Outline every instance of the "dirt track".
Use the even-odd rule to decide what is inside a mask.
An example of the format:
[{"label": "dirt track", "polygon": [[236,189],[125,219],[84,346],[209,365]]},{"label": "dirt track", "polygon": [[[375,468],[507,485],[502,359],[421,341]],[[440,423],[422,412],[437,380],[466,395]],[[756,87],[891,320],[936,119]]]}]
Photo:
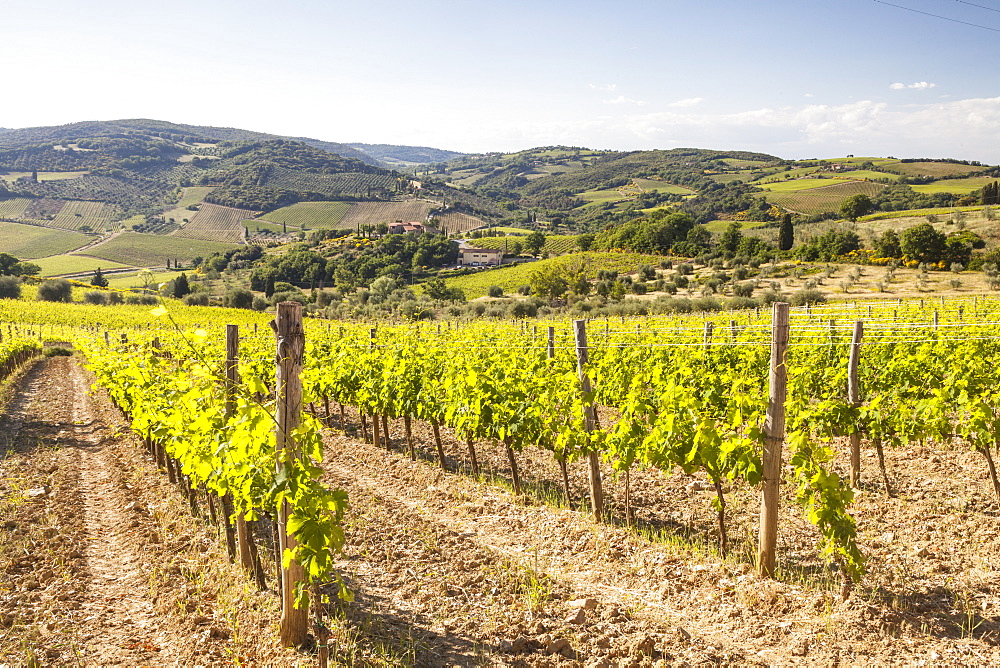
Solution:
[{"label": "dirt track", "polygon": [[271,596],[256,594],[229,563],[210,526],[191,519],[180,495],[148,461],[133,439],[119,432],[120,419],[105,399],[88,396],[90,381],[73,357],[39,359],[15,383],[0,432],[0,518],[4,534],[0,547],[0,662],[19,667],[35,660],[40,665],[128,666],[231,665],[234,656],[257,665],[295,665],[303,656],[277,649],[272,627],[277,614]]}]

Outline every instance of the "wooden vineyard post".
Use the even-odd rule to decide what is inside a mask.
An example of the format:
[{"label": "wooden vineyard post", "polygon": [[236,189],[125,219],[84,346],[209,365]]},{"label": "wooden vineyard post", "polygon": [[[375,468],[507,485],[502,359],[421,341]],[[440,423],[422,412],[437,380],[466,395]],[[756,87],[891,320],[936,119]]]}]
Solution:
[{"label": "wooden vineyard post", "polygon": [[[226,361],[225,365],[226,381],[226,417],[230,417],[236,412],[236,389],[240,382],[238,363],[239,353],[239,331],[237,325],[227,325],[226,334]],[[235,542],[239,555],[241,565],[248,573],[255,574],[256,570],[254,563],[252,547],[248,544],[251,539],[250,532],[244,514],[240,512],[235,519],[236,531]],[[226,527],[228,543],[232,529],[228,519],[233,513],[232,493],[227,493],[223,498],[223,506],[227,521]]]},{"label": "wooden vineyard post", "polygon": [[773,306],[772,335],[769,388],[769,399],[764,427],[765,439],[762,463],[761,504],[757,566],[759,576],[772,578],[775,572],[779,494],[785,426],[785,402],[787,390],[787,370],[785,361],[789,335],[789,303],[777,302]]},{"label": "wooden vineyard post", "polygon": [[[604,512],[603,488],[598,454],[591,451],[588,455],[591,504],[596,522],[603,522]],[[588,353],[585,320],[574,320],[574,329],[578,367],[578,373],[582,390],[586,395],[592,392],[591,382],[585,370],[585,366],[588,362]],[[584,407],[584,430],[589,433],[594,431],[596,423],[596,409],[592,403],[587,403]]]},{"label": "wooden vineyard post", "polygon": [[547,355],[549,360],[555,357],[555,330],[554,326],[548,326]]},{"label": "wooden vineyard post", "polygon": [[[373,412],[371,415],[372,421],[372,442],[375,447],[379,447],[381,444],[380,435],[379,420],[378,415]],[[377,333],[377,328],[370,328],[370,348],[374,350],[376,346],[375,342]]]},{"label": "wooden vineyard post", "polygon": [[[863,335],[863,320],[855,322],[848,365],[848,401],[854,408],[861,405],[858,373],[858,366],[861,342]],[[860,451],[861,437],[860,431],[856,430],[850,437],[850,457],[851,483],[856,489],[860,484],[861,455]]]},{"label": "wooden vineyard post", "polygon": [[704,330],[703,343],[706,348],[711,345],[714,327],[714,323],[710,321],[704,323]]},{"label": "wooden vineyard post", "polygon": [[[292,460],[300,456],[291,434],[299,424],[302,405],[302,393],[301,374],[303,365],[304,339],[301,304],[297,302],[282,302],[277,305],[276,317],[272,324],[275,331],[277,343],[276,372],[276,443],[277,467],[281,470],[283,459]],[[286,567],[281,569],[281,609],[280,636],[284,647],[300,646],[306,640],[308,628],[308,603],[304,602],[299,608],[295,608],[296,584],[305,581],[305,570],[295,560],[291,560]],[[283,502],[278,509],[278,533],[281,561],[286,551],[294,549],[297,543],[294,537],[287,532],[288,508],[287,502]]]}]

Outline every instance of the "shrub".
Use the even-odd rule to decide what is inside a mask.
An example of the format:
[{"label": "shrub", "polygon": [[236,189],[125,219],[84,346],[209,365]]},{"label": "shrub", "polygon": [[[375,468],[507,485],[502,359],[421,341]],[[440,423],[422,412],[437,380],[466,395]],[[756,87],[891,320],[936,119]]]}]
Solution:
[{"label": "shrub", "polygon": [[803,306],[811,304],[820,304],[826,302],[826,298],[823,292],[813,289],[803,289],[792,294],[789,298],[789,303],[794,306]]},{"label": "shrub", "polygon": [[522,285],[516,290],[520,294],[526,296],[531,294],[532,290],[530,285]]},{"label": "shrub", "polygon": [[488,295],[495,298],[502,297],[504,293],[502,287],[495,285],[493,285],[488,287]]},{"label": "shrub", "polygon": [[[253,305],[253,301],[254,297],[252,292],[245,288],[233,288],[227,292],[224,302],[225,306],[233,308],[251,309]],[[327,304],[319,304],[317,300],[317,306],[324,306]]]},{"label": "shrub", "polygon": [[738,283],[733,285],[733,293],[735,297],[748,298],[752,296],[754,289],[753,283],[748,282]]},{"label": "shrub", "polygon": [[108,296],[106,293],[99,291],[88,291],[83,296],[83,303],[95,305],[108,305]]},{"label": "shrub", "polygon": [[262,312],[268,307],[268,303],[267,299],[261,296],[255,296],[253,300],[252,305],[253,310]]},{"label": "shrub", "polygon": [[532,318],[537,316],[537,307],[532,303],[526,300],[518,300],[511,304],[510,311],[511,317],[518,318]]},{"label": "shrub", "polygon": [[198,292],[196,293],[190,293],[183,298],[184,303],[189,306],[209,306],[209,294],[205,292]]},{"label": "shrub", "polygon": [[42,301],[59,302],[72,302],[72,287],[68,280],[61,279],[55,280],[47,280],[41,283],[38,288],[37,298]]},{"label": "shrub", "polygon": [[21,283],[18,278],[11,276],[0,276],[0,299],[19,299],[21,296]]}]

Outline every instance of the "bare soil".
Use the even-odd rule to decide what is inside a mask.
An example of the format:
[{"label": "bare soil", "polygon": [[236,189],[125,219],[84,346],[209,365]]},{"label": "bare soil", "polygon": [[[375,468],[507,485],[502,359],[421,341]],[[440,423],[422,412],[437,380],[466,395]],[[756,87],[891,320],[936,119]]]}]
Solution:
[{"label": "bare soil", "polygon": [[652,470],[633,472],[631,480],[636,526],[624,527],[623,480],[604,470],[612,523],[598,526],[586,512],[583,463],[571,465],[574,511],[565,507],[559,470],[550,454],[534,450],[517,454],[527,493],[520,500],[512,495],[506,454],[497,444],[476,444],[484,474],[479,482],[469,477],[466,446],[442,429],[450,473],[439,469],[429,426],[413,424],[419,458],[412,463],[406,453],[401,420],[390,423],[393,447],[389,452],[356,438],[357,414],[348,409],[349,435],[331,429],[325,466],[330,482],[348,489],[354,509],[342,569],[358,599],[343,608],[339,631],[342,653],[361,663],[428,666],[481,665],[538,666],[747,665],[994,665],[1000,663],[1000,537],[1000,510],[980,456],[963,448],[912,446],[886,453],[894,497],[885,494],[873,452],[864,453],[865,481],[853,509],[870,566],[864,579],[844,600],[839,575],[817,555],[818,536],[794,502],[792,485],[783,485],[778,578],[761,581],[752,570],[759,497],[755,489],[727,489],[729,534],[734,545],[727,559],[718,556],[714,492],[704,479]]},{"label": "bare soil", "polygon": [[258,593],[228,560],[215,528],[191,517],[186,501],[146,457],[136,440],[121,431],[126,426],[105,398],[87,395],[92,381],[73,357],[39,358],[11,382],[0,437],[0,665],[153,666],[301,665],[304,655],[282,649],[277,642],[278,605],[271,593]]}]

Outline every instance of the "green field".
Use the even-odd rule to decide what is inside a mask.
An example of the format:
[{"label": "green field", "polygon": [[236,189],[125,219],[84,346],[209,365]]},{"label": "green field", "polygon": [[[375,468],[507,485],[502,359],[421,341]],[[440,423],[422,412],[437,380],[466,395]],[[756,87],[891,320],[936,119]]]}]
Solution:
[{"label": "green field", "polygon": [[[273,223],[258,219],[243,220],[243,223],[250,233],[269,232],[277,234],[281,234],[285,231],[281,224]],[[286,231],[291,232],[299,231],[299,228],[293,226]]]},{"label": "green field", "polygon": [[[427,200],[407,200],[399,202],[361,202],[351,205],[338,226],[344,228],[355,228],[359,225],[376,225],[380,223],[391,223],[396,221],[409,222],[422,222],[426,220],[428,215],[432,209],[436,208],[437,204]],[[270,216],[264,216],[267,220],[271,220]]]},{"label": "green field", "polygon": [[466,297],[470,299],[486,295],[490,286],[496,285],[502,288],[505,293],[513,293],[519,287],[528,283],[530,274],[534,271],[552,268],[574,267],[575,263],[583,262],[589,278],[595,278],[599,270],[612,270],[620,272],[634,272],[643,264],[658,264],[662,258],[658,256],[633,253],[588,252],[568,254],[549,259],[504,266],[498,269],[484,270],[474,274],[446,279],[446,284],[450,287],[460,287],[465,293]]},{"label": "green field", "polygon": [[953,163],[923,162],[901,163],[902,162],[885,167],[893,172],[908,176],[928,176],[936,178],[972,174],[985,171],[986,167],[978,167]]},{"label": "green field", "polygon": [[986,184],[991,183],[997,179],[990,177],[969,177],[971,178],[951,179],[947,179],[938,181],[928,184],[910,186],[915,191],[929,194],[938,193],[950,193],[958,195],[966,195],[981,188]]},{"label": "green field", "polygon": [[[89,172],[85,171],[53,172],[43,172],[39,171],[37,175],[39,182],[47,181],[64,180],[76,178],[86,175]],[[0,174],[0,179],[12,182],[22,177],[30,177],[32,172],[11,172],[7,174]]]},{"label": "green field", "polygon": [[165,265],[167,259],[187,261],[199,256],[207,257],[214,252],[222,252],[237,247],[237,245],[218,242],[167,236],[145,234],[134,232],[125,232],[107,241],[89,249],[86,254],[99,258],[138,267],[148,267]]},{"label": "green field", "polygon": [[[704,224],[705,228],[712,232],[720,233],[726,230],[734,221],[717,219]],[[761,221],[736,221],[740,223],[740,229],[745,230],[761,227],[768,223]]]},{"label": "green field", "polygon": [[[138,287],[145,287],[147,280],[154,288],[159,284],[172,280],[184,272],[178,271],[159,271],[161,272],[138,273],[132,273],[122,276],[109,276],[109,287],[120,290],[125,290]],[[187,273],[190,275],[190,269]]]},{"label": "green field", "polygon": [[661,180],[637,178],[632,182],[645,191],[651,191],[674,194],[687,195],[697,195],[696,191],[692,189],[672,184]]},{"label": "green field", "polygon": [[341,223],[351,207],[349,202],[301,202],[259,216],[260,220],[279,224],[283,223],[290,227],[312,229],[332,229],[343,227]]},{"label": "green field", "polygon": [[5,252],[21,259],[31,259],[42,258],[62,254],[80,247],[92,240],[85,235],[77,232],[32,225],[6,222],[0,222],[0,252]]},{"label": "green field", "polygon": [[867,215],[859,218],[859,222],[865,222],[898,218],[917,217],[921,217],[929,215],[949,215],[955,211],[970,212],[981,211],[984,207],[980,205],[972,205],[974,206],[928,208],[883,212]]},{"label": "green field", "polygon": [[206,196],[214,190],[214,187],[185,187],[181,197],[177,203],[175,208],[182,208],[202,202]]},{"label": "green field", "polygon": [[104,270],[123,268],[127,265],[82,255],[64,254],[31,260],[42,268],[41,275],[42,277],[95,271],[99,267]]},{"label": "green field", "polygon": [[769,192],[766,196],[767,201],[792,211],[808,215],[839,211],[841,205],[846,198],[856,194],[865,194],[872,197],[886,186],[868,181],[835,181],[831,184],[830,180],[819,180],[829,185],[803,190],[779,191]]},{"label": "green field", "polygon": [[721,161],[734,167],[743,168],[757,166],[762,166],[767,164],[767,162],[759,160],[751,160],[731,158],[723,158]]}]

